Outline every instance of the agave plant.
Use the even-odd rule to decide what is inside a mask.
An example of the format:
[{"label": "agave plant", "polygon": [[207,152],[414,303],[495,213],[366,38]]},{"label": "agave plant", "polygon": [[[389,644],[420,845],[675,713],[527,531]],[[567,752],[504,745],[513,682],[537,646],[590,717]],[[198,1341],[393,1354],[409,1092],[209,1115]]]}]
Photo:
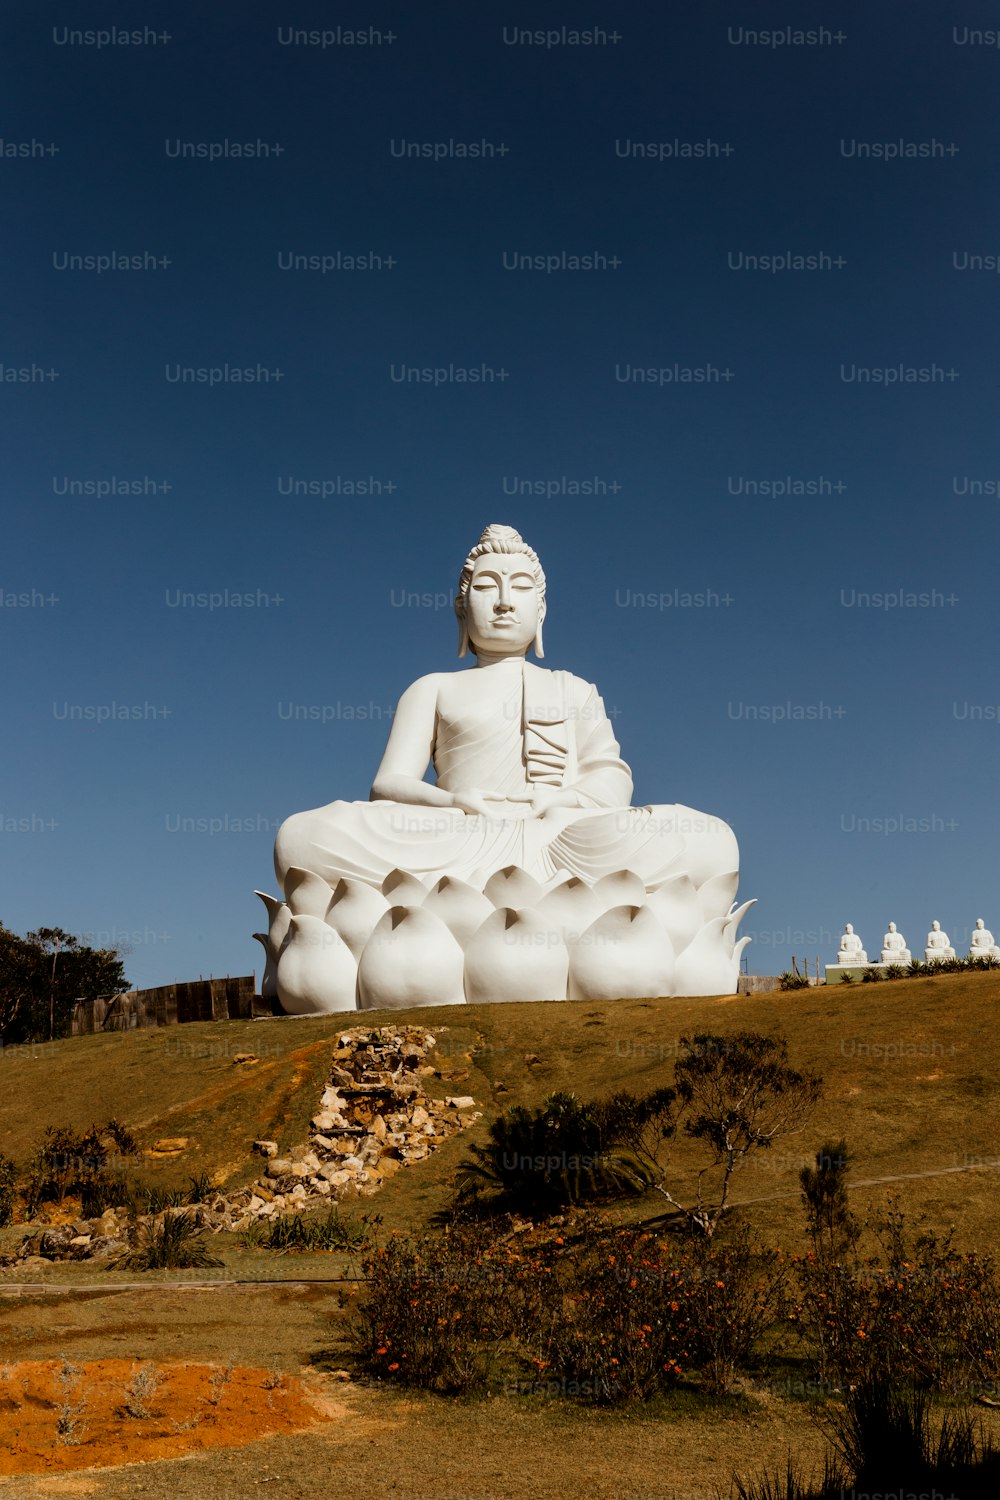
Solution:
[{"label": "agave plant", "polygon": [[573,1093],[556,1093],[546,1098],[539,1110],[516,1105],[492,1122],[486,1146],[471,1145],[469,1160],[458,1169],[454,1194],[459,1205],[492,1199],[497,1206],[537,1214],[554,1212],[582,1200],[612,1194],[643,1191],[647,1185],[642,1169],[630,1160],[612,1153],[605,1147],[599,1113],[594,1104],[582,1102]]}]

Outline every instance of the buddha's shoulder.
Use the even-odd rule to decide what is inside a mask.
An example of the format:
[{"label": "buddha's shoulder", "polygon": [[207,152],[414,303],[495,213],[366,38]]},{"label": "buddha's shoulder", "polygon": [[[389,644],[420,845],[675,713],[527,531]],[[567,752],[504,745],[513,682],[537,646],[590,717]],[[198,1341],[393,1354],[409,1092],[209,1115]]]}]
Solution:
[{"label": "buddha's shoulder", "polygon": [[575,701],[583,701],[593,693],[598,691],[594,683],[567,670],[542,668],[532,663],[530,664],[532,674],[538,674],[536,681],[550,680]]}]

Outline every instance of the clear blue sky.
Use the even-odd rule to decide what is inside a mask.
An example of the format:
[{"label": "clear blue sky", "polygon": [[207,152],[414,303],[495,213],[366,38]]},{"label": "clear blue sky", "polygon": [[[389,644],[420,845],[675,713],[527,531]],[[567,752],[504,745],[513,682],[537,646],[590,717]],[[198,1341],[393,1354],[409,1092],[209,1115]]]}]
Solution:
[{"label": "clear blue sky", "polygon": [[[963,948],[978,915],[1000,935],[997,841],[998,298],[1000,238],[995,174],[1000,50],[975,38],[998,21],[995,5],[737,4],[545,7],[545,25],[603,29],[595,45],[519,43],[516,29],[541,25],[530,5],[30,4],[9,6],[0,169],[5,237],[0,399],[4,439],[2,872],[0,920],[17,931],[56,924],[100,942],[129,940],[128,977],[137,985],[260,969],[258,887],[273,891],[272,834],[289,812],[368,794],[398,695],[417,674],[457,666],[451,598],[464,553],[491,520],[516,525],[539,552],[550,582],[545,659],[598,683],[643,803],[680,801],[727,818],[740,839],[751,972],[778,973],[794,953],[832,960],[842,923],[851,919],[873,953],[890,918],[918,950],[935,916]],[[367,45],[286,44],[290,31],[341,27],[378,33]],[[480,384],[393,379],[405,366],[507,372]],[[259,383],[178,381],[179,368],[281,371]],[[73,30],[150,27],[142,45],[74,43]],[[183,153],[228,142],[281,146],[281,154],[212,160]],[[494,156],[401,156],[409,146],[487,141]],[[761,45],[761,32],[826,27],[816,44]],[[144,269],[73,269],[73,256],[138,256]],[[751,270],[749,257],[819,257],[818,269]],[[904,369],[933,378],[892,383],[844,377]],[[509,269],[519,256],[556,256],[559,270]],[[182,596],[230,591],[224,608],[185,606]],[[327,256],[328,271],[283,269],[295,256]],[[888,609],[860,601],[903,591],[912,598]],[[560,268],[586,254],[607,258],[595,271]],[[372,478],[383,492],[364,499],[342,491]],[[375,255],[382,268],[353,270],[343,258]],[[319,493],[283,494],[295,481],[316,481]],[[674,367],[716,375],[683,385]],[[92,493],[116,479],[139,493]]]}]

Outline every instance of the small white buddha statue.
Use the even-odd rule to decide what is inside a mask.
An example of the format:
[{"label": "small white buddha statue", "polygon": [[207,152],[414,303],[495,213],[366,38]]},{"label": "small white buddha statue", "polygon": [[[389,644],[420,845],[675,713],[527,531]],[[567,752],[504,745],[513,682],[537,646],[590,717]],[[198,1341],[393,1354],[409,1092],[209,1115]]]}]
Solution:
[{"label": "small white buddha statue", "polygon": [[896,924],[890,920],[887,931],[884,935],[881,956],[882,964],[907,964],[912,961],[911,953],[906,945],[904,937],[897,931]]},{"label": "small white buddha statue", "polygon": [[942,931],[939,920],[933,920],[931,930],[927,936],[925,951],[925,962],[932,963],[956,957],[955,951],[946,932]]},{"label": "small white buddha statue", "polygon": [[841,939],[837,956],[837,965],[856,965],[868,963],[867,952],[863,949],[860,937],[854,931],[853,924],[847,923]]},{"label": "small white buddha statue", "polygon": [[971,936],[969,958],[983,958],[990,957],[1000,959],[1000,950],[995,943],[993,933],[985,928],[984,919],[978,918]]}]

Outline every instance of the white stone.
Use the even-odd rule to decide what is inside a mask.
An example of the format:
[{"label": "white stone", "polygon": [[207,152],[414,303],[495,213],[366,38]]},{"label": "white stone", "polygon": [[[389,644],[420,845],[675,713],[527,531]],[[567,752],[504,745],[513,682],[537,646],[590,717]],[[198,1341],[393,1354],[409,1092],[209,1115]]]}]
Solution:
[{"label": "white stone", "polygon": [[971,935],[969,958],[977,958],[990,957],[1000,959],[1000,948],[996,944],[992,932],[985,928],[985,924],[983,918],[978,918]]},{"label": "white stone", "polygon": [[496,909],[517,909],[535,907],[541,902],[544,892],[540,881],[517,865],[508,865],[494,873],[485,884],[484,893]]},{"label": "white stone", "polygon": [[650,909],[641,905],[621,905],[610,909],[594,922],[571,949],[568,994],[571,999],[609,1000],[667,996],[673,993],[675,959],[668,934]]},{"label": "white stone", "polygon": [[388,873],[382,883],[381,890],[387,902],[387,906],[422,906],[428,892],[425,884],[415,875],[396,867]]},{"label": "white stone", "polygon": [[285,872],[284,885],[287,903],[293,916],[303,915],[324,919],[333,898],[333,892],[327,880],[320,875],[306,868],[292,867]]},{"label": "white stone", "polygon": [[860,937],[855,933],[851,923],[847,923],[843,934],[841,938],[837,956],[837,965],[866,965],[868,961],[867,953],[864,949]]},{"label": "white stone", "polygon": [[402,1009],[417,1006],[465,1003],[463,981],[464,959],[462,951],[446,925],[432,913],[418,907],[394,906],[380,920],[365,947],[358,969],[359,1009]]},{"label": "white stone", "polygon": [[931,930],[927,935],[925,951],[925,962],[933,963],[956,957],[955,949],[951,946],[947,933],[941,930],[940,922],[934,919]]},{"label": "white stone", "polygon": [[607,908],[591,887],[582,879],[564,872],[565,878],[546,893],[535,909],[539,918],[555,927],[567,944],[578,939],[583,933]]},{"label": "white stone", "polygon": [[433,886],[422,904],[422,909],[431,912],[442,920],[463,949],[473,935],[494,910],[493,903],[482,893],[466,882],[452,876],[443,876]]},{"label": "white stone", "polygon": [[499,908],[485,921],[467,945],[465,955],[465,994],[469,1003],[561,1000],[566,998],[569,958],[560,930],[530,909]]},{"label": "white stone", "polygon": [[287,1013],[301,1015],[327,1013],[356,1008],[357,964],[352,953],[336,931],[317,916],[293,915],[288,936],[278,962],[277,980],[279,1000]]},{"label": "white stone", "polygon": [[734,945],[732,940],[734,915],[728,918],[716,917],[703,926],[677,959],[674,980],[674,994],[682,996],[728,995],[735,992],[738,980],[740,955],[749,938],[744,938]]},{"label": "white stone", "polygon": [[356,879],[341,879],[333,892],[333,898],[325,917],[326,923],[336,931],[350,950],[357,963],[373,930],[390,905],[383,894],[364,882]]},{"label": "white stone", "polygon": [[904,937],[897,931],[896,924],[890,920],[887,931],[884,935],[881,953],[881,963],[888,965],[898,965],[909,964],[912,960],[911,952],[906,945]]},{"label": "white stone", "polygon": [[630,870],[622,869],[605,875],[593,885],[593,896],[601,904],[602,913],[621,906],[641,906],[645,903],[646,891],[642,880]]},{"label": "white stone", "polygon": [[[490,526],[465,560],[455,604],[459,625],[459,655],[476,654],[475,669],[431,673],[412,683],[400,700],[369,802],[336,802],[295,815],[281,824],[274,862],[288,902],[302,915],[325,915],[323,897],[344,879],[360,880],[383,893],[394,908],[419,908],[444,876],[475,885],[498,909],[536,908],[564,874],[599,888],[599,901],[644,906],[638,896],[666,891],[683,910],[682,933],[667,925],[671,952],[683,950],[717,918],[722,924],[709,943],[714,964],[725,937],[737,880],[739,850],[726,823],[678,803],[632,807],[632,778],[595,685],[567,671],[551,671],[526,660],[530,648],[543,657],[542,630],[546,607],[544,574],[536,556],[511,527]],[[417,947],[417,928],[400,935],[395,968],[387,961],[367,989],[366,1006],[461,1002],[457,993],[409,1001],[404,998],[417,983],[406,960]],[[698,921],[692,922],[684,896],[686,880],[695,891]],[[437,783],[424,781],[429,753]],[[359,960],[363,970],[377,927]],[[671,905],[669,898],[656,913],[663,920]],[[734,974],[731,951],[724,962]]]},{"label": "white stone", "polygon": [[265,963],[259,991],[262,996],[269,998],[277,998],[277,964],[282,946],[287,936],[292,911],[285,902],[262,891],[254,892],[264,904],[268,918],[268,930],[266,934],[254,933],[254,937],[263,944],[265,955]]},{"label": "white stone", "polygon": [[676,953],[680,954],[704,924],[697,888],[686,873],[667,878],[657,889],[647,893],[644,903],[661,922],[670,935]]}]

